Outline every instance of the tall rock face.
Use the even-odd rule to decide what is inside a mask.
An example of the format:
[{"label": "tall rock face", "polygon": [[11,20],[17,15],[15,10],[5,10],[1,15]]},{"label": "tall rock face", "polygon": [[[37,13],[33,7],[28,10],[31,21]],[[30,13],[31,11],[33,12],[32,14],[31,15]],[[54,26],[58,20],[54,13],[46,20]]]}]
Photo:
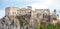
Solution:
[{"label": "tall rock face", "polygon": [[0,29],[29,29],[30,25],[29,26],[30,20],[29,22],[30,18],[30,15],[23,15],[19,16],[7,16],[3,17],[0,21]]},{"label": "tall rock face", "polygon": [[19,29],[20,28],[19,25],[20,27],[18,20],[19,19],[14,19],[14,17],[4,16],[6,17],[3,17],[0,21],[0,29]]}]

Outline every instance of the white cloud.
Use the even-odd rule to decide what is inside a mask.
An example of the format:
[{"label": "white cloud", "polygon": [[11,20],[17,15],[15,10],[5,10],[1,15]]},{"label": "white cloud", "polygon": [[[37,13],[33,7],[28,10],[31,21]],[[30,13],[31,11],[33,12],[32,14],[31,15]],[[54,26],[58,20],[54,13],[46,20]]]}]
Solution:
[{"label": "white cloud", "polygon": [[30,5],[34,8],[32,9],[37,8],[44,9],[49,8],[49,7],[53,1],[54,0],[43,0],[41,3],[41,0],[40,1],[38,0],[34,3],[28,4]]},{"label": "white cloud", "polygon": [[42,3],[41,0],[40,1],[38,0],[35,2],[28,5],[30,5],[34,8],[32,9],[37,8],[43,9],[48,8],[46,9],[51,8],[52,8],[56,9],[60,7],[59,0],[42,0]]}]

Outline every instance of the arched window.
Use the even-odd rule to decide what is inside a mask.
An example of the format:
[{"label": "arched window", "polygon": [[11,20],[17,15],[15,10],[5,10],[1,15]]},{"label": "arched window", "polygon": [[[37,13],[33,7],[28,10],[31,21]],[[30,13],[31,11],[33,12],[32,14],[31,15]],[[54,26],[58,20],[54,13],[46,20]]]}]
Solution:
[{"label": "arched window", "polygon": [[42,15],[39,13],[37,13],[37,17],[40,17]]},{"label": "arched window", "polygon": [[43,18],[47,18],[47,14],[45,14],[47,13],[43,14]]}]

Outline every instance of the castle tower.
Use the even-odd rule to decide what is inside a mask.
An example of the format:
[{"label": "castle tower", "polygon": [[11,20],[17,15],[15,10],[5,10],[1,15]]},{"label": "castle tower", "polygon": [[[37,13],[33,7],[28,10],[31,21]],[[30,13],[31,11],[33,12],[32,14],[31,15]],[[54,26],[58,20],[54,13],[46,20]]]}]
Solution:
[{"label": "castle tower", "polygon": [[18,15],[19,9],[18,7],[6,7],[5,14],[7,16],[14,16]]},{"label": "castle tower", "polygon": [[50,13],[49,9],[44,9],[43,12],[43,18],[49,18],[47,17],[51,14]]},{"label": "castle tower", "polygon": [[29,8],[26,8],[30,11],[28,11],[30,14],[32,18],[33,11],[32,10],[32,6],[26,6]]},{"label": "castle tower", "polygon": [[54,13],[56,13],[56,9],[54,9]]},{"label": "castle tower", "polygon": [[54,20],[57,19],[56,9],[54,9],[54,11],[52,15],[52,17]]},{"label": "castle tower", "polygon": [[54,11],[51,16],[51,20],[53,24],[57,23],[57,18],[56,9],[54,9]]},{"label": "castle tower", "polygon": [[56,9],[54,9],[54,13],[53,14],[54,18],[57,18]]},{"label": "castle tower", "polygon": [[32,6],[28,6],[28,9],[31,10],[32,10]]}]

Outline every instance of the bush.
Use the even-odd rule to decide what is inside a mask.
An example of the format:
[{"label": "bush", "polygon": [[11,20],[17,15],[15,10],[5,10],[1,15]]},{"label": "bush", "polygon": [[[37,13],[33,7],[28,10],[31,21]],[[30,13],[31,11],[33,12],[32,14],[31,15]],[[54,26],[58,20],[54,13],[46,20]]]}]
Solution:
[{"label": "bush", "polygon": [[55,24],[57,25],[51,24],[45,25],[41,25],[35,29],[60,29],[60,23]]}]

